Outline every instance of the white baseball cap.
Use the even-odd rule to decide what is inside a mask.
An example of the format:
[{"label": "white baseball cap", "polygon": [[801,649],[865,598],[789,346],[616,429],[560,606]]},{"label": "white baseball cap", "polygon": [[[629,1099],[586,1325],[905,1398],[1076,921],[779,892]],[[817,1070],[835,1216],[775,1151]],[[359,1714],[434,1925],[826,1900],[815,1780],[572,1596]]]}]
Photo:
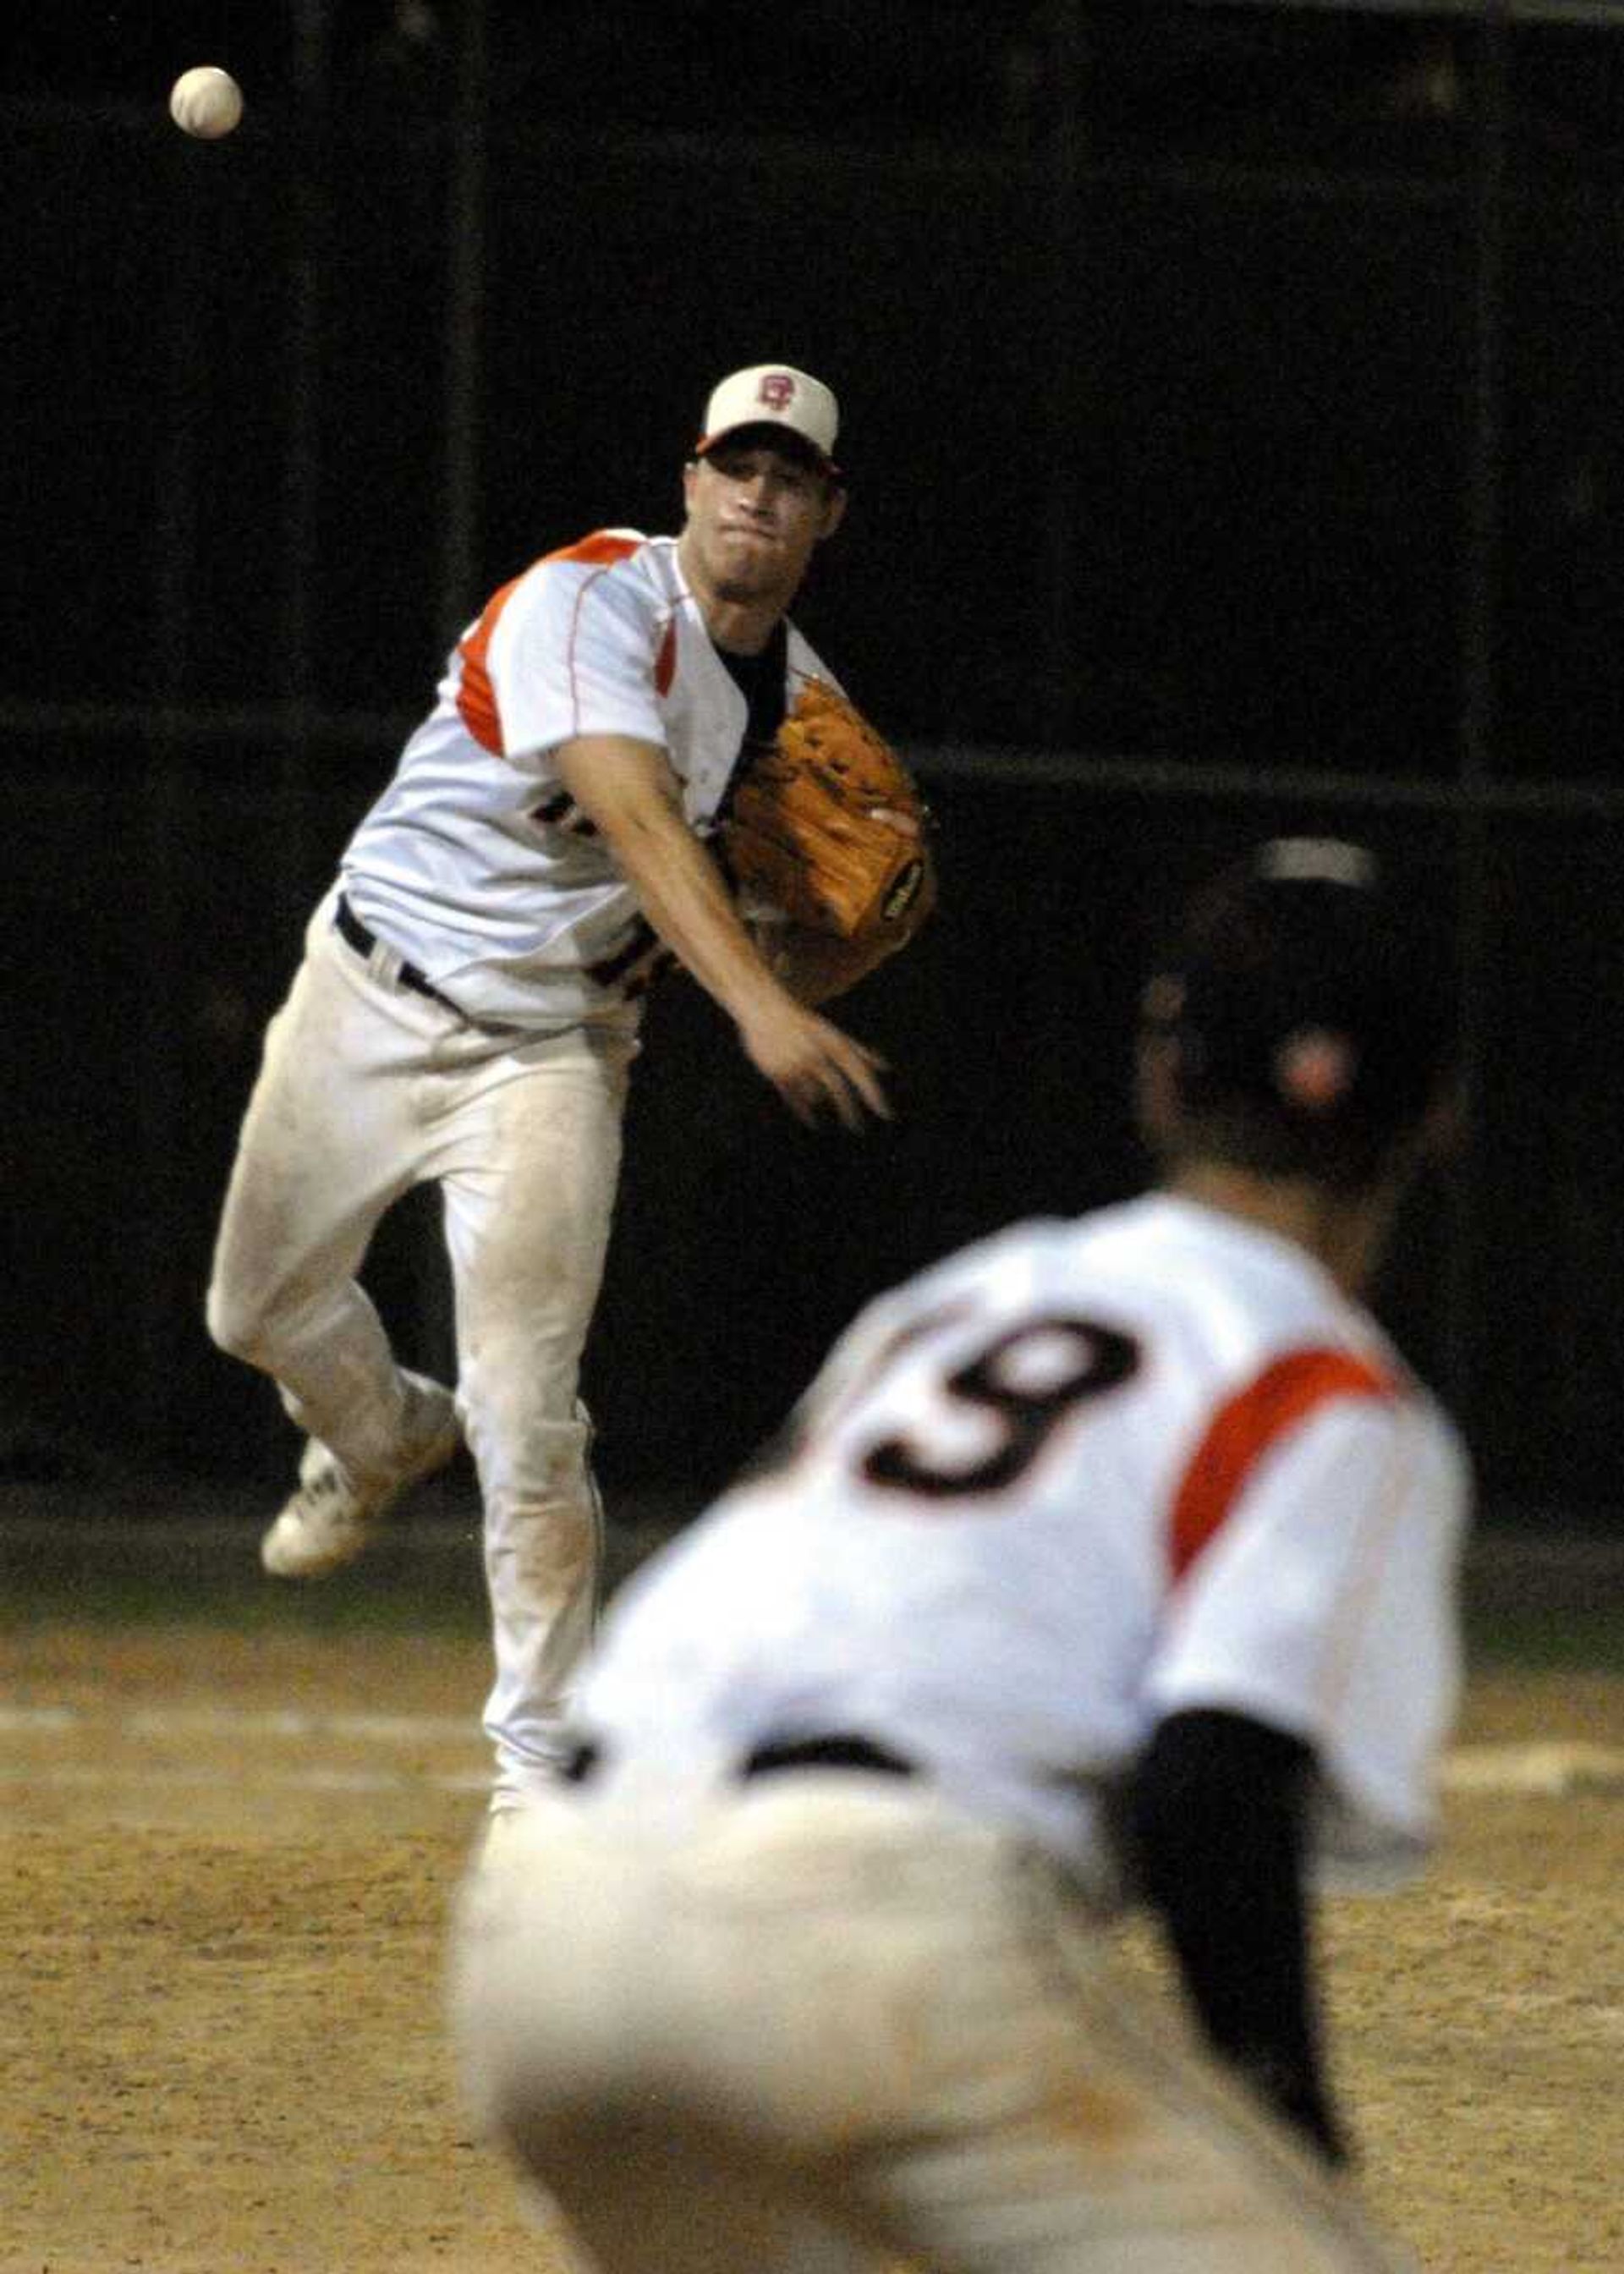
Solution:
[{"label": "white baseball cap", "polygon": [[818,380],[787,365],[767,364],[738,371],[719,382],[708,399],[701,437],[695,447],[696,456],[702,456],[729,433],[744,426],[764,425],[786,426],[811,446],[828,471],[838,471],[831,456],[838,431],[838,404],[832,392]]}]

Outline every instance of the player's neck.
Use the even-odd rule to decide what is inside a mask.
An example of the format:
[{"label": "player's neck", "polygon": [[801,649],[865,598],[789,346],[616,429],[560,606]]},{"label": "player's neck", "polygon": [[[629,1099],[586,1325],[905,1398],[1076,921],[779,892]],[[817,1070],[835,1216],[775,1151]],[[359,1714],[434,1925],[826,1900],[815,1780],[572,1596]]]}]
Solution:
[{"label": "player's neck", "polygon": [[785,612],[786,601],[778,591],[748,595],[734,594],[718,585],[707,573],[697,546],[689,544],[686,536],[679,540],[678,558],[688,587],[698,606],[712,643],[732,653],[747,656],[758,655],[766,646]]},{"label": "player's neck", "polygon": [[1311,1180],[1273,1178],[1212,1160],[1195,1160],[1182,1164],[1166,1179],[1169,1191],[1274,1233],[1303,1248],[1351,1296],[1360,1296],[1373,1274],[1390,1220],[1393,1197],[1386,1188],[1345,1195]]},{"label": "player's neck", "polygon": [[722,609],[703,611],[708,629],[714,645],[731,655],[752,659],[766,651],[778,620],[776,614],[761,621],[742,618],[735,612]]},{"label": "player's neck", "polygon": [[761,654],[769,644],[782,613],[776,607],[731,601],[714,595],[709,596],[695,587],[695,595],[713,644],[732,653],[748,657]]}]

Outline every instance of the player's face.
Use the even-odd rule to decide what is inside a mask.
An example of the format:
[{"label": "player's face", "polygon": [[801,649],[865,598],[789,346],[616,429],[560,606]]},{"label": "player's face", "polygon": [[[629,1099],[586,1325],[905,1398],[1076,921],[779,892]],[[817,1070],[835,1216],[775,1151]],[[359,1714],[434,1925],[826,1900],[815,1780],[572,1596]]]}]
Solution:
[{"label": "player's face", "polygon": [[816,546],[837,526],[844,508],[844,495],[803,457],[762,442],[722,443],[687,468],[685,477],[688,547],[716,599],[733,603],[786,605],[797,590]]}]

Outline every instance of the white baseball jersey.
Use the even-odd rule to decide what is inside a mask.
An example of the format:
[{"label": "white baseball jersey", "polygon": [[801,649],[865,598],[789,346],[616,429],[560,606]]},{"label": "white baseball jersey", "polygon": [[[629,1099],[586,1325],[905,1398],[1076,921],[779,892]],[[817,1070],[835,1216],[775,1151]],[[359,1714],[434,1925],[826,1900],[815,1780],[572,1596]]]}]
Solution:
[{"label": "white baseball jersey", "polygon": [[[741,748],[748,703],[711,642],[697,603],[682,579],[676,539],[611,529],[538,561],[496,593],[452,651],[433,711],[408,742],[394,779],[357,829],[340,863],[345,892],[361,919],[473,1018],[546,1029],[592,1019],[635,1022],[628,998],[658,952],[632,890],[548,764],[550,752],[577,735],[620,734],[664,747],[681,787],[685,817],[702,836],[712,828]],[[786,645],[786,700],[809,675],[837,682],[792,626]]]},{"label": "white baseball jersey", "polygon": [[740,1486],[622,1589],[575,1698],[575,1720],[613,1762],[648,1769],[650,1794],[727,1774],[755,1743],[819,1733],[860,1733],[909,1757],[974,1812],[1024,1831],[1066,1859],[1109,1904],[1118,1894],[1099,1818],[1104,1788],[1131,1763],[1158,1720],[1180,1708],[1231,1708],[1304,1738],[1316,1751],[1323,1792],[1318,1858],[1323,1878],[1389,1879],[1421,1858],[1433,1829],[1432,1771],[1458,1698],[1455,1573],[1469,1495],[1466,1463],[1454,1430],[1363,1311],[1294,1243],[1179,1197],[1155,1193],[1074,1222],[1032,1222],[964,1252],[871,1306],[841,1342],[801,1406],[786,1461]]}]

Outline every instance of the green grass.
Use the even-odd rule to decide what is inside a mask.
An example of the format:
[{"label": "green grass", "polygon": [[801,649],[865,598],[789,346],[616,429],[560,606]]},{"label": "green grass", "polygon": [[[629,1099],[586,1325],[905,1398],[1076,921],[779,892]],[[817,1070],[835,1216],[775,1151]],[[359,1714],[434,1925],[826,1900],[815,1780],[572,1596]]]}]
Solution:
[{"label": "green grass", "polygon": [[[479,1505],[472,1479],[455,1469],[422,1488],[359,1563],[314,1584],[273,1580],[259,1569],[257,1544],[273,1491],[163,1475],[66,1475],[0,1482],[0,1630],[64,1623],[123,1628],[177,1623],[253,1631],[373,1632],[484,1637],[488,1623],[478,1539]],[[1466,1636],[1472,1665],[1624,1673],[1624,1544],[1608,1530],[1583,1536],[1546,1522],[1482,1530],[1467,1568]],[[612,1500],[606,1536],[609,1591],[692,1510],[675,1499]]]},{"label": "green grass", "polygon": [[1544,1606],[1535,1603],[1513,1606],[1499,1603],[1492,1606],[1469,1606],[1465,1623],[1469,1665],[1516,1667],[1530,1670],[1611,1672],[1624,1678],[1624,1605]]},{"label": "green grass", "polygon": [[245,1532],[240,1540],[181,1554],[104,1538],[56,1543],[44,1554],[0,1547],[0,1628],[66,1623],[117,1626],[192,1624],[253,1631],[300,1628],[323,1631],[480,1632],[486,1618],[477,1551],[470,1544],[467,1555],[411,1559],[381,1547],[359,1565],[315,1584],[292,1584],[271,1579],[258,1566],[256,1537]]},{"label": "green grass", "polygon": [[[8,1523],[0,1516],[0,1630],[61,1623],[127,1628],[150,1624],[222,1627],[237,1631],[373,1632],[483,1636],[487,1613],[478,1540],[470,1526],[407,1525],[383,1538],[356,1564],[314,1583],[287,1582],[265,1575],[258,1561],[259,1525],[184,1527],[87,1522],[47,1527]],[[609,1583],[615,1585],[649,1544],[647,1534],[611,1525],[607,1546]]]},{"label": "green grass", "polygon": [[[470,1521],[406,1523],[380,1541],[358,1564],[312,1585],[272,1580],[258,1566],[258,1525],[7,1522],[0,1513],[0,1630],[62,1623],[129,1628],[147,1624],[195,1624],[246,1632],[287,1630],[484,1636],[487,1615],[477,1540]],[[1501,1585],[1468,1604],[1466,1629],[1470,1663],[1624,1673],[1624,1602],[1615,1590],[1564,1591],[1548,1600]],[[662,1534],[658,1528],[610,1524],[608,1577],[612,1588]]]}]

